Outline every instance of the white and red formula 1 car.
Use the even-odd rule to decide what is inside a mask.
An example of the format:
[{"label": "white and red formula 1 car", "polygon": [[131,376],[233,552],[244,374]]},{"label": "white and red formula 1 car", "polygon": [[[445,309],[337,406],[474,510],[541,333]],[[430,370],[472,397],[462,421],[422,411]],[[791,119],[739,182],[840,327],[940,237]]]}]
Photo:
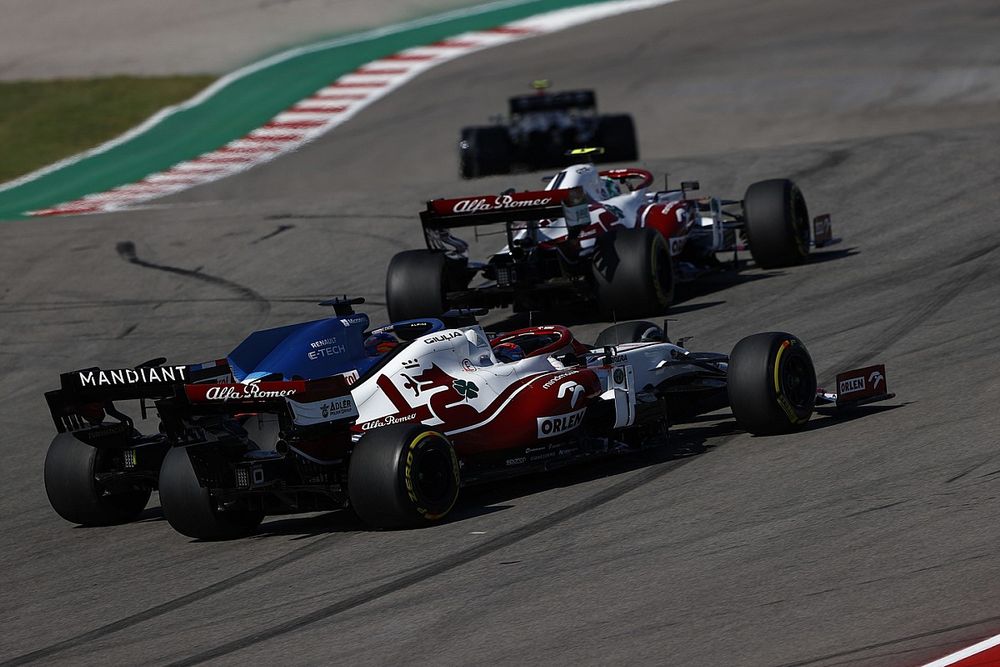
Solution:
[{"label": "white and red formula 1 car", "polygon": [[[427,249],[402,251],[392,259],[387,273],[386,296],[391,319],[437,316],[453,307],[495,307],[512,305],[515,311],[544,310],[570,303],[596,303],[603,318],[620,320],[662,313],[672,302],[675,282],[693,280],[724,265],[715,255],[748,248],[757,266],[765,269],[803,263],[812,247],[833,243],[829,214],[810,221],[805,199],[797,185],[785,178],[752,183],[741,201],[694,196],[698,182],[682,182],[679,189],[654,190],[652,173],[640,168],[600,170],[590,162],[572,165],[553,176],[544,190],[432,200],[421,214]],[[452,229],[504,224],[507,244],[484,262],[470,261],[467,243],[452,234]]]},{"label": "white and red formula 1 car", "polygon": [[[375,527],[418,526],[446,517],[464,485],[667,444],[669,427],[729,405],[739,427],[758,435],[803,429],[817,404],[834,402],[843,407],[889,398],[883,366],[860,369],[839,377],[839,393],[818,391],[811,357],[800,339],[784,332],[758,333],[742,339],[729,354],[691,351],[669,341],[660,328],[649,322],[619,323],[605,330],[593,345],[583,344],[564,326],[531,327],[490,337],[467,313],[369,328],[369,317],[350,308],[361,299],[335,301],[336,316],[254,333],[223,359],[205,364],[162,366],[162,358],[132,369],[83,369],[61,375],[61,388],[45,394],[58,432],[45,461],[45,484],[52,507],[68,521],[91,526],[136,519],[156,488],[167,520],[182,534],[207,540],[252,533],[265,515],[348,508]],[[115,403],[137,399],[144,414],[151,407],[159,419],[158,428],[145,435]]]}]

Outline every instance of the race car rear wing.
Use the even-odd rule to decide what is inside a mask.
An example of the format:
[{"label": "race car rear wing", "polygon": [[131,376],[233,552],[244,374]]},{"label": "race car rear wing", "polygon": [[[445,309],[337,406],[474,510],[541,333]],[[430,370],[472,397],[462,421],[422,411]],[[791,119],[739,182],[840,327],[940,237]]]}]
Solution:
[{"label": "race car rear wing", "polygon": [[589,223],[589,204],[581,187],[546,191],[530,191],[449,199],[439,199],[428,201],[426,210],[421,212],[421,221],[425,230],[437,230],[500,223],[535,221],[565,217],[569,226]]},{"label": "race car rear wing", "polygon": [[158,401],[156,406],[167,433],[179,440],[186,440],[189,433],[189,418],[210,415],[230,415],[265,413],[287,414],[296,426],[311,426],[356,419],[358,412],[350,392],[350,381],[343,375],[311,380],[289,380],[185,384],[181,394],[171,400]]},{"label": "race car rear wing", "polygon": [[157,359],[133,368],[100,369],[96,367],[60,374],[60,389],[47,392],[45,397],[58,432],[75,431],[91,427],[102,422],[105,413],[131,425],[131,420],[114,407],[114,401],[140,400],[144,418],[147,399],[154,400],[174,396],[185,384],[225,379],[231,375],[227,360],[217,360],[199,364],[168,366],[161,365],[165,359]]}]

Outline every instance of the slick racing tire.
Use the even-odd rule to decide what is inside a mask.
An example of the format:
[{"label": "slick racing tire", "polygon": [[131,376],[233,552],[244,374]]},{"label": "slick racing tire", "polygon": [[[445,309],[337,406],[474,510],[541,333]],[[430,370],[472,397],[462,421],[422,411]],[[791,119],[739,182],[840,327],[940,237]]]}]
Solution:
[{"label": "slick racing tire", "polygon": [[217,510],[208,490],[200,484],[188,452],[185,448],[172,447],[165,457],[160,472],[159,490],[161,504],[165,517],[175,530],[186,536],[203,540],[223,540],[247,536],[254,532],[263,519],[263,512],[244,510]]},{"label": "slick racing tire", "polygon": [[598,121],[597,137],[598,145],[604,148],[604,153],[600,158],[600,162],[625,162],[637,160],[639,156],[636,135],[632,117],[626,114],[601,116]]},{"label": "slick racing tire", "polygon": [[806,259],[809,252],[810,234],[808,210],[802,193],[792,181],[785,179],[772,179],[752,184],[746,192],[744,200],[744,214],[750,252],[756,264],[761,268],[768,269],[800,264]]},{"label": "slick racing tire", "polygon": [[782,433],[802,428],[813,413],[816,391],[816,375],[810,355],[802,342],[791,334],[780,332],[752,334],[738,342],[731,354],[728,369],[728,395],[731,408],[739,426],[752,434],[759,435]]},{"label": "slick racing tire", "polygon": [[598,335],[594,347],[601,348],[608,346],[615,346],[628,343],[645,342],[662,342],[664,337],[661,327],[648,321],[633,321],[619,323],[606,328]]},{"label": "slick racing tire", "polygon": [[460,487],[459,463],[453,447],[442,434],[419,425],[395,424],[367,432],[356,445],[351,455],[348,474],[348,485],[350,504],[357,515],[370,526],[383,529],[418,527],[438,521],[445,517],[456,501]]},{"label": "slick racing tire", "polygon": [[593,274],[596,286],[598,308],[602,317],[606,319],[632,319],[647,315],[662,314],[673,300],[674,288],[673,266],[668,244],[663,236],[652,228],[621,229],[599,240],[598,251],[594,261]]},{"label": "slick racing tire", "polygon": [[144,509],[151,494],[151,488],[138,486],[131,490],[110,492],[99,484],[96,475],[102,468],[107,459],[119,453],[115,450],[101,450],[82,442],[68,432],[57,435],[49,446],[44,463],[44,482],[48,498],[53,509],[63,518],[72,523],[87,526],[94,526],[120,524],[134,520]]},{"label": "slick racing tire", "polygon": [[446,298],[447,272],[447,259],[443,253],[420,249],[404,251],[397,254],[391,260],[387,271],[386,284],[386,294],[387,308],[390,320],[394,322],[418,318],[437,317],[448,310]]},{"label": "slick racing tire", "polygon": [[508,130],[505,126],[468,127],[462,130],[459,146],[460,175],[467,179],[497,174],[506,174],[511,172],[512,146]]}]

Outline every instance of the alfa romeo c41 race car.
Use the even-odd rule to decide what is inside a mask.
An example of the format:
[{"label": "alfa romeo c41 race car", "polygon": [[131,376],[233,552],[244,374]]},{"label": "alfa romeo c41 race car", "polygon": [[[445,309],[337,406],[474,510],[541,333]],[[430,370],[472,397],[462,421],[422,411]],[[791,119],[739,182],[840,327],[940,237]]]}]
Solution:
[{"label": "alfa romeo c41 race car", "polygon": [[[253,333],[222,361],[165,367],[163,358],[131,369],[83,369],[61,375],[61,388],[45,394],[58,431],[45,459],[45,487],[54,510],[71,523],[97,525],[130,521],[144,509],[152,490],[158,488],[163,512],[174,529],[194,538],[221,539],[250,534],[267,514],[351,508],[372,527],[413,527],[443,519],[451,509],[462,486],[485,480],[556,467],[596,457],[668,444],[668,426],[729,405],[739,425],[757,435],[801,429],[818,403],[858,404],[888,398],[883,366],[851,371],[839,377],[840,394],[817,390],[812,360],[801,341],[788,333],[760,333],[741,339],[730,355],[690,351],[667,340],[660,328],[648,322],[619,323],[604,331],[593,346],[582,344],[563,326],[532,327],[491,337],[467,315],[393,323],[376,329],[345,300],[335,300],[335,317]],[[144,435],[115,402],[138,398],[144,418],[150,406],[159,418],[159,428]]]},{"label": "alfa romeo c41 race car", "polygon": [[595,93],[591,90],[578,90],[548,93],[548,81],[535,81],[536,94],[515,96],[509,99],[509,117],[505,120],[500,117],[495,125],[462,128],[459,146],[460,175],[464,178],[510,173],[514,169],[533,170],[546,167],[559,167],[567,164],[566,152],[578,146],[601,145],[608,150],[598,158],[604,162],[630,162],[638,159],[637,141],[632,117],[627,114],[606,115],[597,113]]},{"label": "alfa romeo c41 race car", "polygon": [[[756,265],[766,269],[803,263],[811,247],[833,243],[829,214],[815,218],[811,237],[807,205],[799,188],[789,179],[772,179],[751,184],[742,200],[728,200],[715,197],[696,198],[690,192],[699,188],[698,182],[682,182],[679,189],[654,190],[652,173],[639,167],[600,171],[591,163],[571,165],[553,176],[544,190],[431,200],[421,218],[427,249],[405,251],[394,256],[387,271],[386,296],[391,319],[437,316],[453,307],[497,307],[511,305],[515,311],[544,310],[577,302],[595,303],[605,319],[621,320],[663,313],[673,299],[675,281],[690,281],[722,266],[715,254],[736,252],[747,244]],[[470,261],[468,243],[450,233],[452,229],[475,227],[504,224],[507,244],[484,262]]]}]

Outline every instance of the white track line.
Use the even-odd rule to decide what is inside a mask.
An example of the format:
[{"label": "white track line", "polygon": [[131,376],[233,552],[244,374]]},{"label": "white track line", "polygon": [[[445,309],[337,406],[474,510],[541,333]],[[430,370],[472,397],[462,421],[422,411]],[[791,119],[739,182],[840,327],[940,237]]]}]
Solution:
[{"label": "white track line", "polygon": [[927,664],[922,667],[945,667],[951,665],[1000,645],[1000,634],[973,645]]},{"label": "white track line", "polygon": [[[430,45],[411,48],[361,66],[279,113],[266,124],[216,150],[176,165],[163,172],[148,175],[137,184],[121,186],[29,213],[38,216],[92,213],[125,209],[140,203],[233,175],[269,161],[314,140],[350,119],[368,105],[433,67],[480,50],[566,29],[573,26],[611,16],[671,3],[676,0],[612,0],[607,2],[553,11],[516,21],[491,29],[460,34]],[[230,82],[283,60],[361,39],[357,36],[293,50],[250,66],[225,77],[197,97],[182,105],[163,110],[158,120],[203,101]],[[19,185],[78,160],[110,149],[152,126],[149,120],[139,128],[107,144],[12,182]],[[528,0],[497,2],[477,8],[441,15],[436,22],[498,8],[525,4]],[[397,27],[381,34],[390,34],[403,28]],[[406,29],[414,27],[420,22],[410,22]],[[254,146],[267,147],[262,150],[249,150]],[[0,191],[13,187],[9,182]],[[371,31],[367,39],[379,31]]]}]

